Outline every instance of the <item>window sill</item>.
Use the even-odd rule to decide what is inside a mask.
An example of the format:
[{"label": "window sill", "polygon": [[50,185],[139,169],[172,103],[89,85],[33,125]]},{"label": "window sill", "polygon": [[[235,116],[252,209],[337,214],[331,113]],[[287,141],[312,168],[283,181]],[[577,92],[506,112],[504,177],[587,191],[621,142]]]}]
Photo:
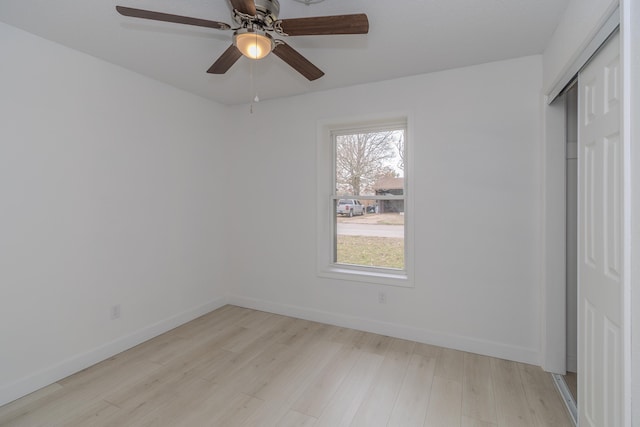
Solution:
[{"label": "window sill", "polygon": [[413,282],[408,274],[404,271],[386,271],[363,269],[353,267],[332,265],[318,271],[318,276],[324,278],[337,279],[342,280],[385,285],[391,286],[408,287],[413,287]]}]

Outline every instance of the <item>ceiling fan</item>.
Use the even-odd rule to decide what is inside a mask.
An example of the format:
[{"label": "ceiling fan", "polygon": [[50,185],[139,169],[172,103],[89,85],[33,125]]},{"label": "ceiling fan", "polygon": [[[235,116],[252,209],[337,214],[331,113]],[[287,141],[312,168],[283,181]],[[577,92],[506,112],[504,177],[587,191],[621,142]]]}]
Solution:
[{"label": "ceiling fan", "polygon": [[124,16],[191,25],[216,29],[233,31],[233,42],[206,72],[213,74],[225,74],[242,55],[252,59],[260,59],[272,52],[309,80],[313,81],[325,75],[322,71],[282,40],[273,38],[270,33],[275,33],[281,36],[325,35],[344,34],[368,34],[369,24],[366,14],[356,14],[284,19],[278,19],[280,7],[278,0],[229,0],[233,9],[232,15],[235,28],[227,23],[120,6],[116,6],[117,11]]}]

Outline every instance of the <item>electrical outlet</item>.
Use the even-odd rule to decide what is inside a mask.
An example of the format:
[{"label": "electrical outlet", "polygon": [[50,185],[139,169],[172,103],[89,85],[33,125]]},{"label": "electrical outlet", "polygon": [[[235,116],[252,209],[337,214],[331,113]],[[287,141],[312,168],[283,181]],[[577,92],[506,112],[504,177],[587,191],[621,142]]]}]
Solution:
[{"label": "electrical outlet", "polygon": [[386,294],[384,292],[380,291],[378,294],[378,302],[381,304],[385,304],[386,302]]},{"label": "electrical outlet", "polygon": [[110,316],[111,320],[115,320],[120,318],[121,316],[121,307],[118,303],[117,305],[112,306],[110,310]]}]

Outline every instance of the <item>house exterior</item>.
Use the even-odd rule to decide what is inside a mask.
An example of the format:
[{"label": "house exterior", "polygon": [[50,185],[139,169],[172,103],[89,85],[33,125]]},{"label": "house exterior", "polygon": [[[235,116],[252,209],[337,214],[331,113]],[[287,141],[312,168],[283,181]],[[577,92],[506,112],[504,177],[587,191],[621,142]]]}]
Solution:
[{"label": "house exterior", "polygon": [[[404,195],[404,178],[400,177],[383,177],[376,181],[373,186],[376,195]],[[378,213],[404,213],[404,200],[381,200],[378,204]]]}]

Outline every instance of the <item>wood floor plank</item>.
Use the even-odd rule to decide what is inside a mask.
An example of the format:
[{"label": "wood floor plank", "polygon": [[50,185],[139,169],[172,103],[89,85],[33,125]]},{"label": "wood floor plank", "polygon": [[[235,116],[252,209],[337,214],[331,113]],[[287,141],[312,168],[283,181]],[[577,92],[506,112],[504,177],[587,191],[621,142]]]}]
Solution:
[{"label": "wood floor plank", "polygon": [[403,427],[422,426],[424,423],[430,398],[433,379],[435,371],[436,358],[414,353],[411,357],[410,362],[399,393],[394,403],[394,407],[387,425],[391,427]]},{"label": "wood floor plank", "polygon": [[524,364],[519,364],[520,372],[524,387],[525,394],[528,406],[530,407],[534,425],[540,427],[548,426],[567,427],[572,427],[572,423],[567,418],[566,407],[562,401],[561,397],[548,373],[546,373],[540,368],[535,366]]},{"label": "wood floor plank", "polygon": [[232,306],[226,306],[204,315],[192,321],[173,329],[164,335],[170,337],[176,336],[185,339],[190,339],[208,335],[212,333],[228,329],[231,326],[237,326],[242,323],[244,319],[252,314],[253,310]]},{"label": "wood floor plank", "polygon": [[361,354],[352,347],[343,347],[314,379],[309,384],[294,403],[292,409],[312,417],[318,418],[329,402]]},{"label": "wood floor plank", "polygon": [[442,348],[439,353],[436,365],[436,370],[435,375],[439,376],[439,377],[448,379],[462,383],[464,368],[464,352],[452,349]]},{"label": "wood floor plank", "polygon": [[249,394],[279,368],[281,368],[283,363],[282,359],[288,357],[286,352],[287,346],[274,342],[262,350],[256,355],[241,365],[235,366],[218,376],[214,382],[222,384],[236,391],[241,391]]},{"label": "wood floor plank", "polygon": [[468,417],[468,416],[463,415],[462,418],[462,422],[461,427],[497,427],[497,424],[487,422]]},{"label": "wood floor plank", "polygon": [[111,419],[121,412],[119,408],[105,401],[97,401],[79,411],[73,411],[66,415],[67,419],[59,423],[55,424],[47,420],[43,425],[50,427],[59,426],[98,426],[102,423]]},{"label": "wood floor plank", "polygon": [[42,398],[33,404],[23,408],[18,418],[9,421],[21,425],[36,426],[43,425],[48,426],[55,425],[60,419],[63,425],[71,415],[79,415],[87,408],[101,408],[110,405],[103,400],[103,396],[112,390],[126,388],[136,383],[160,369],[160,365],[147,362],[136,362],[129,365],[120,366],[110,371],[104,371],[104,366],[100,366],[98,370],[103,375],[95,376],[95,370],[90,369],[84,370],[84,375],[92,380],[86,381],[76,377],[73,382],[69,381],[61,389]]},{"label": "wood floor plank", "polygon": [[[137,398],[131,402],[127,402],[127,405],[119,408],[120,410],[117,414],[99,423],[95,423],[92,427],[112,427],[151,425],[158,416],[158,412],[163,408],[173,404],[180,396],[168,387],[163,388],[154,389],[152,393],[146,394]],[[180,409],[183,417],[187,417],[188,413],[184,412],[184,409]]]},{"label": "wood floor plank", "polygon": [[423,343],[416,343],[414,350],[414,354],[422,355],[427,358],[433,358],[437,360],[443,348]]},{"label": "wood floor plank", "polygon": [[424,427],[461,427],[462,387],[460,382],[435,375],[433,379],[430,398]]},{"label": "wood floor plank", "polygon": [[180,342],[180,348],[172,351],[167,351],[160,355],[150,355],[147,360],[166,366],[171,366],[184,364],[184,360],[188,360],[190,365],[194,368],[202,363],[206,363],[206,360],[211,357],[212,352],[220,352],[224,350],[225,344],[242,331],[242,327],[230,326],[225,329],[218,331],[213,331],[208,334],[194,336],[192,339]]},{"label": "wood floor plank", "polygon": [[[351,424],[352,427],[365,427],[386,426],[404,378],[415,343],[399,339],[394,339],[385,353],[383,362],[378,370],[376,377],[364,400],[360,406]],[[378,345],[370,350],[376,354]]]},{"label": "wood floor plank", "polygon": [[491,363],[489,357],[467,353],[464,356],[464,369],[463,390],[462,413],[470,418],[496,424],[497,422],[495,402],[495,398],[491,373]]},{"label": "wood floor plank", "polygon": [[262,329],[265,323],[276,322],[283,320],[284,316],[279,315],[262,311],[253,310],[250,314],[245,320],[240,323],[241,325],[250,329],[256,329],[254,328]]},{"label": "wood floor plank", "polygon": [[317,376],[320,372],[339,352],[343,348],[340,344],[328,342],[318,342],[307,345],[303,350],[299,346],[289,347],[289,357],[283,359],[283,363],[279,372],[275,372],[269,377],[264,379],[258,387],[251,391],[251,395],[266,401],[288,399],[301,385],[308,384],[311,380],[311,378]]},{"label": "wood floor plank", "polygon": [[496,413],[499,426],[530,427],[534,426],[531,416],[519,370],[517,363],[500,359],[491,359],[491,369],[495,395],[496,407]]},{"label": "wood floor plank", "polygon": [[[245,378],[253,372],[259,372],[260,366],[264,366],[268,363],[267,359],[279,349],[286,349],[286,346],[277,342],[278,338],[282,336],[281,325],[276,325],[270,324],[265,326],[264,335],[255,335],[250,342],[243,343],[241,351],[233,351],[234,356],[222,364],[209,370],[202,378],[212,382],[227,382],[236,380],[238,376],[245,376]],[[227,345],[223,349],[228,350]]]},{"label": "wood floor plank", "polygon": [[251,366],[241,372],[228,378],[228,381],[236,382],[243,382],[242,391],[249,395],[254,395],[263,394],[263,389],[268,389],[274,378],[285,370],[292,364],[296,354],[291,348],[285,345],[275,343],[271,347],[271,351],[265,351],[262,355],[252,360]]},{"label": "wood floor plank", "polygon": [[319,331],[321,324],[305,320],[298,320],[291,324],[282,336],[278,340],[279,343],[291,346],[303,341],[312,340],[315,335]]},{"label": "wood floor plank", "polygon": [[286,323],[290,323],[292,320],[282,317],[271,316],[262,318],[262,328],[252,327],[250,328],[244,325],[240,325],[243,329],[233,338],[228,341],[224,347],[227,350],[238,353],[242,352],[251,346],[255,346],[256,342],[260,343],[275,342],[285,334],[283,330]]},{"label": "wood floor plank", "polygon": [[[198,383],[202,381],[201,371],[190,364],[181,363],[176,361],[172,364],[164,366],[148,375],[140,378],[136,381],[130,381],[121,386],[115,387],[103,394],[103,399],[127,411],[131,411],[152,405],[158,402],[165,402],[176,394],[191,386],[194,381]],[[222,360],[227,352],[221,348],[214,352],[220,355],[211,354],[213,360]]]},{"label": "wood floor plank", "polygon": [[[393,338],[376,334],[371,333],[367,333],[363,342],[360,348],[363,352],[364,351],[383,356],[386,356],[388,350],[393,341]],[[411,347],[416,344],[411,341]]]},{"label": "wood floor plank", "polygon": [[365,352],[362,352],[355,364],[336,392],[327,406],[322,412],[316,424],[318,426],[337,427],[350,425],[369,388],[375,377],[377,371],[383,360],[383,356]]},{"label": "wood floor plank", "polygon": [[171,398],[166,400],[161,405],[156,401],[148,402],[142,407],[149,405],[151,410],[139,411],[134,411],[136,418],[135,423],[124,417],[112,423],[109,427],[114,427],[121,423],[121,425],[135,425],[167,427],[179,425],[192,414],[202,411],[206,407],[206,403],[211,399],[217,399],[228,396],[221,391],[220,387],[200,379],[189,380],[188,384],[180,384],[179,389],[173,392]]},{"label": "wood floor plank", "polygon": [[[325,341],[319,341],[310,345],[293,360],[291,364],[265,386],[259,389],[255,396],[259,398],[265,402],[239,427],[252,427],[258,425],[262,427],[279,427],[281,422],[297,399],[315,378],[337,354],[344,347],[340,344]],[[290,350],[299,351],[297,346]]]},{"label": "wood floor plank", "polygon": [[241,393],[232,395],[221,393],[219,396],[213,396],[209,401],[205,402],[187,416],[177,421],[176,426],[184,427],[201,426],[239,426],[265,403],[257,398]]},{"label": "wood floor plank", "polygon": [[569,417],[549,375],[536,367],[314,322],[232,306],[225,306],[60,381],[39,391],[0,408],[0,425],[14,427],[24,426],[156,427],[196,426],[271,427],[304,426],[427,426],[468,427],[571,426]]},{"label": "wood floor plank", "polygon": [[295,411],[288,411],[286,415],[278,422],[278,427],[311,427],[315,426],[317,419],[300,413]]},{"label": "wood floor plank", "polygon": [[63,387],[59,383],[54,383],[17,400],[0,407],[0,426],[4,425],[13,419],[17,418],[30,410],[31,408],[41,406],[43,401],[54,398],[55,394],[61,391]]},{"label": "wood floor plank", "polygon": [[355,330],[350,328],[336,327],[331,335],[331,341],[340,343],[351,347],[360,351],[364,345],[366,345],[367,341],[371,338],[367,332]]},{"label": "wood floor plank", "polygon": [[66,405],[57,408],[50,405],[46,411],[40,410],[35,410],[26,412],[17,417],[2,422],[2,427],[55,427],[73,425],[92,425],[99,420],[112,415],[118,411],[118,408],[104,401],[98,400],[87,400],[83,401],[77,401],[77,405]]}]

